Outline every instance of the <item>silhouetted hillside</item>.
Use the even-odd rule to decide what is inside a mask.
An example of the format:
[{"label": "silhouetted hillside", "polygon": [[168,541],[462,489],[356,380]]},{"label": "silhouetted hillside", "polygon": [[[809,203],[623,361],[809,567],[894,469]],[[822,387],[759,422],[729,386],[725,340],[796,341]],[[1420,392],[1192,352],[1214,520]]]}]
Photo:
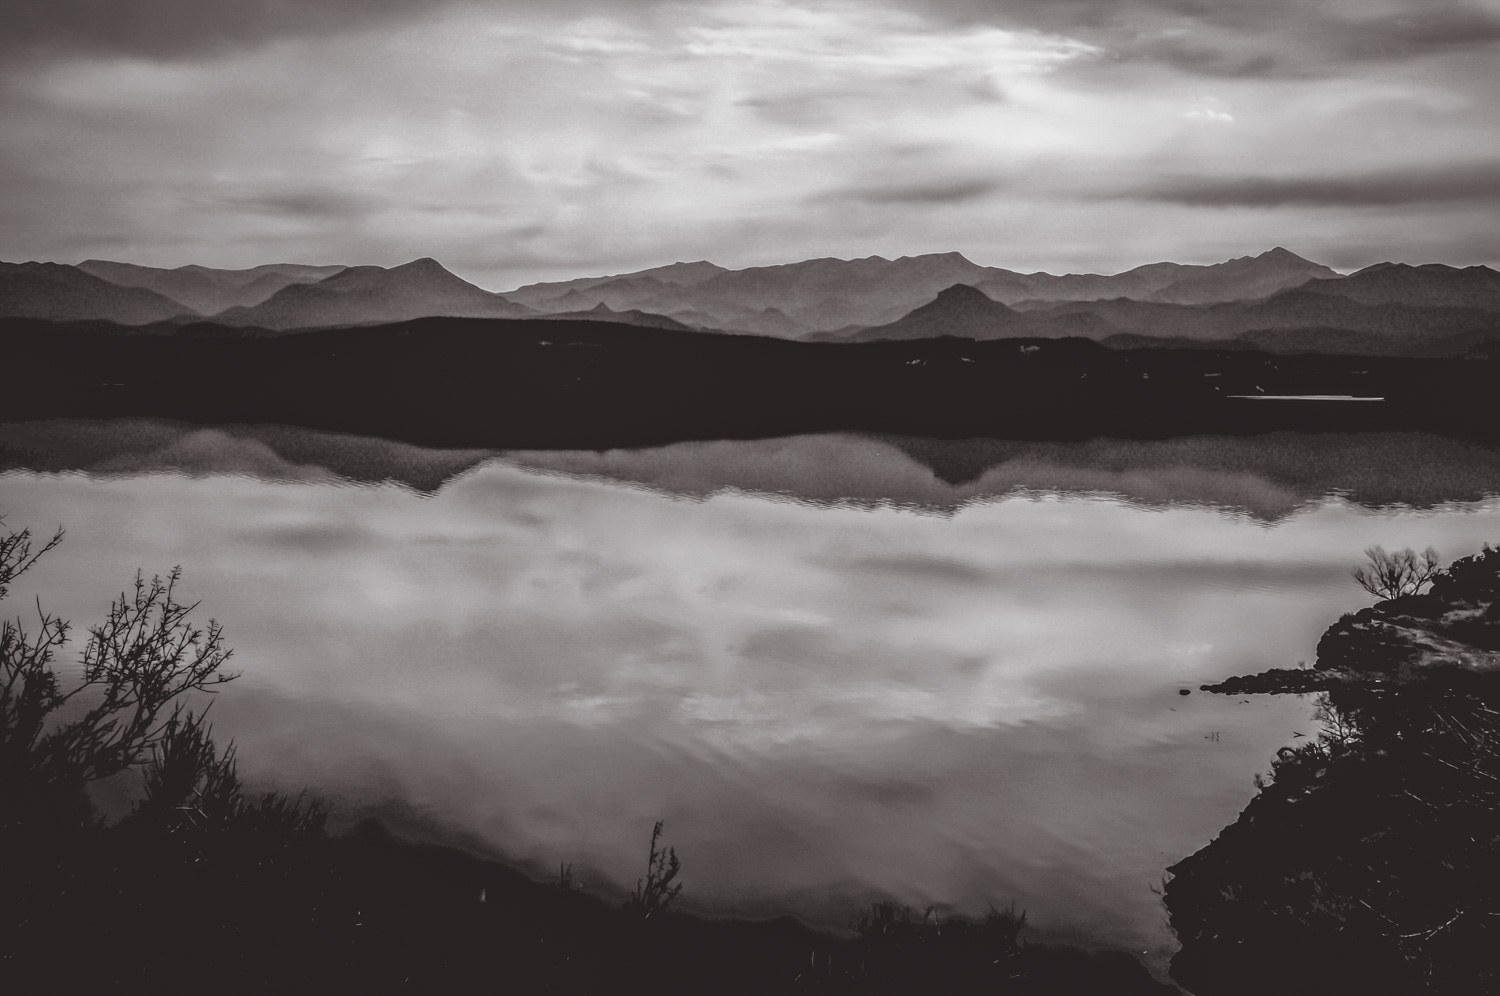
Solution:
[{"label": "silhouetted hillside", "polygon": [[862,330],[848,337],[851,341],[866,341],[878,339],[923,339],[949,335],[978,340],[1020,335],[1026,324],[1024,318],[1005,305],[991,299],[975,288],[964,284],[956,284],[939,292],[936,298],[891,323]]},{"label": "silhouetted hillside", "polygon": [[119,286],[69,265],[46,262],[0,263],[0,318],[15,317],[65,321],[99,319],[126,325],[137,325],[161,321],[191,313],[183,304],[146,289]]},{"label": "silhouetted hillside", "polygon": [[978,340],[1006,338],[1087,338],[1100,340],[1116,332],[1111,325],[1087,312],[1038,316],[1018,311],[991,299],[975,288],[960,284],[945,290],[936,298],[891,323],[864,329],[846,329],[809,336],[809,340],[863,342],[893,339],[913,339],[955,336]]},{"label": "silhouetted hillside", "polygon": [[1125,349],[1164,349],[1257,350],[1284,355],[1306,354],[1427,358],[1467,358],[1484,359],[1500,356],[1500,329],[1482,329],[1408,339],[1335,328],[1288,328],[1283,329],[1254,329],[1226,339],[1195,339],[1184,337],[1159,337],[1130,333],[1115,333],[1100,340],[1107,347]]},{"label": "silhouetted hillside", "polygon": [[[0,418],[152,416],[215,423],[284,423],[441,446],[500,448],[556,448],[640,445],[692,438],[746,438],[845,430],[924,436],[1058,439],[1286,430],[1428,430],[1459,435],[1492,433],[1500,422],[1491,361],[1275,355],[1245,350],[1113,350],[1085,339],[934,339],[844,344],[646,328],[598,321],[426,319],[392,325],[264,336],[198,324],[173,335],[123,335],[107,327],[13,321],[0,328],[0,350],[30,376],[0,398]],[[1341,395],[1382,398],[1378,402],[1256,401],[1264,396]]]}]

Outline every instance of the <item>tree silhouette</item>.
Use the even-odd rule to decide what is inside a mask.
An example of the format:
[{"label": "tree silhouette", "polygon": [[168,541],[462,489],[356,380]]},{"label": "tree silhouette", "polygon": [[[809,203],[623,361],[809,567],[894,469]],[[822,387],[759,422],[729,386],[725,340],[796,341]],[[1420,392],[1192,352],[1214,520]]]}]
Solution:
[{"label": "tree silhouette", "polygon": [[1420,556],[1410,547],[1390,554],[1381,546],[1375,545],[1364,551],[1370,563],[1351,572],[1354,579],[1369,593],[1383,599],[1390,599],[1418,593],[1431,582],[1440,569],[1437,550],[1429,546]]}]

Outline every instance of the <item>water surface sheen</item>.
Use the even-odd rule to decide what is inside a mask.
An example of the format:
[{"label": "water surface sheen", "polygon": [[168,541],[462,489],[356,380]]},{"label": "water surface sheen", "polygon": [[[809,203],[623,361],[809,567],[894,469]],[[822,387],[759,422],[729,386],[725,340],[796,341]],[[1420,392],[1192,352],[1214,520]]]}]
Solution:
[{"label": "water surface sheen", "polygon": [[[243,773],[265,786],[314,788],[350,815],[402,806],[539,868],[572,861],[593,889],[633,885],[653,819],[662,818],[684,864],[685,900],[712,913],[791,913],[840,925],[875,896],[972,912],[1014,901],[1044,937],[1128,947],[1157,964],[1174,947],[1156,894],[1165,866],[1204,845],[1240,811],[1276,748],[1315,728],[1307,700],[1177,694],[1207,681],[1310,659],[1324,627],[1368,600],[1347,576],[1366,545],[1436,547],[1449,560],[1500,538],[1500,503],[1463,491],[1468,501],[1368,508],[1264,471],[1246,457],[1134,444],[1137,460],[1069,462],[1058,448],[990,460],[962,484],[943,480],[918,445],[851,437],[682,445],[635,453],[421,455],[384,449],[386,460],[451,465],[426,491],[396,482],[361,485],[248,431],[172,428],[150,444],[70,460],[34,440],[23,461],[12,431],[0,507],[11,527],[66,525],[68,540],[16,589],[11,613],[41,594],[47,608],[82,623],[95,619],[136,570],[184,566],[188,594],[224,624],[243,675],[212,706],[218,732],[238,740]],[[1047,490],[1047,479],[1093,481],[1094,487]]]}]

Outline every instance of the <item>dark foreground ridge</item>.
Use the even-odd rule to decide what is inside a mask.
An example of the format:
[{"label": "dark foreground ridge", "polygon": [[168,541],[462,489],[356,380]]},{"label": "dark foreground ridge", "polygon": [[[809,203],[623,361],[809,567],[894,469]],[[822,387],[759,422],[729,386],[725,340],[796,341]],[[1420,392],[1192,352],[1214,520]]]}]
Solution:
[{"label": "dark foreground ridge", "polygon": [[8,832],[7,848],[25,848],[26,862],[9,862],[0,910],[0,971],[16,992],[167,991],[348,991],[627,993],[877,993],[1154,994],[1171,992],[1128,955],[1028,944],[1020,939],[1024,918],[1000,912],[982,920],[938,920],[880,905],[859,921],[851,938],[815,931],[790,918],[759,922],[710,920],[669,911],[652,917],[567,887],[530,881],[519,873],[449,848],[398,842],[371,820],[344,836],[235,830],[166,833],[127,827],[52,834],[44,841]]},{"label": "dark foreground ridge", "polygon": [[[1265,354],[1249,350],[1162,349],[1114,350],[1085,339],[934,339],[856,344],[816,343],[638,327],[607,322],[436,318],[393,325],[281,334],[204,325],[127,330],[103,323],[59,324],[30,320],[0,322],[0,348],[15,371],[0,399],[0,421],[48,418],[156,417],[203,423],[274,423],[374,436],[437,447],[600,449],[698,439],[740,439],[835,431],[861,431],[939,438],[1084,439],[1096,436],[1155,438],[1188,433],[1423,430],[1478,438],[1500,433],[1500,396],[1493,391],[1497,360]],[[1269,400],[1278,396],[1374,397],[1382,400]]]},{"label": "dark foreground ridge", "polygon": [[1427,594],[1406,594],[1345,617],[1326,631],[1313,669],[1276,671],[1231,680],[1208,690],[1234,693],[1324,690],[1318,701],[1327,730],[1314,741],[1282,748],[1255,798],[1213,843],[1170,868],[1164,899],[1182,948],[1172,963],[1172,976],[1198,996],[1244,996],[1267,993],[1473,994],[1500,991],[1500,967],[1493,955],[1500,933],[1500,671],[1500,551],[1488,549],[1437,574]]}]

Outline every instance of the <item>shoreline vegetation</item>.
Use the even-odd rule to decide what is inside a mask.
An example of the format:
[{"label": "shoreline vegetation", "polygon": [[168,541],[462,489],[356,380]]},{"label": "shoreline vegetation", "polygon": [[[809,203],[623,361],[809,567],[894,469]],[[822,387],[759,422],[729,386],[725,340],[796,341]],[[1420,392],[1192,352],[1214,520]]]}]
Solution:
[{"label": "shoreline vegetation", "polygon": [[[1129,954],[1025,942],[1026,914],[992,908],[984,918],[943,917],[886,903],[875,903],[842,935],[813,929],[788,916],[768,921],[713,920],[670,909],[691,875],[655,825],[637,889],[623,905],[582,893],[565,865],[551,884],[450,847],[400,841],[375,818],[336,836],[325,831],[326,811],[307,798],[248,792],[237,777],[234,745],[217,745],[208,720],[210,695],[236,677],[218,623],[197,627],[176,595],[179,574],[165,578],[139,579],[86,639],[77,680],[65,686],[57,658],[69,641],[69,623],[42,613],[33,631],[7,619],[0,641],[0,977],[29,991],[93,991],[121,986],[256,992],[317,987],[461,991],[497,987],[529,992],[589,993],[950,992],[1154,994],[1172,992]],[[0,522],[0,597],[63,537],[35,544],[27,529],[9,533]],[[108,823],[88,799],[91,783],[121,777],[140,779],[137,800],[127,816]]]},{"label": "shoreline vegetation", "polygon": [[1493,954],[1500,923],[1500,648],[1500,550],[1486,546],[1482,552],[1435,571],[1435,553],[1369,551],[1371,567],[1355,576],[1380,601],[1340,619],[1324,633],[1312,668],[1274,670],[1202,687],[1220,694],[1315,693],[1322,733],[1280,750],[1248,806],[1212,843],[1169,868],[1163,898],[1182,948],[1172,961],[1172,976],[1198,996],[1344,992],[1387,994],[1495,992],[1500,976]]}]

